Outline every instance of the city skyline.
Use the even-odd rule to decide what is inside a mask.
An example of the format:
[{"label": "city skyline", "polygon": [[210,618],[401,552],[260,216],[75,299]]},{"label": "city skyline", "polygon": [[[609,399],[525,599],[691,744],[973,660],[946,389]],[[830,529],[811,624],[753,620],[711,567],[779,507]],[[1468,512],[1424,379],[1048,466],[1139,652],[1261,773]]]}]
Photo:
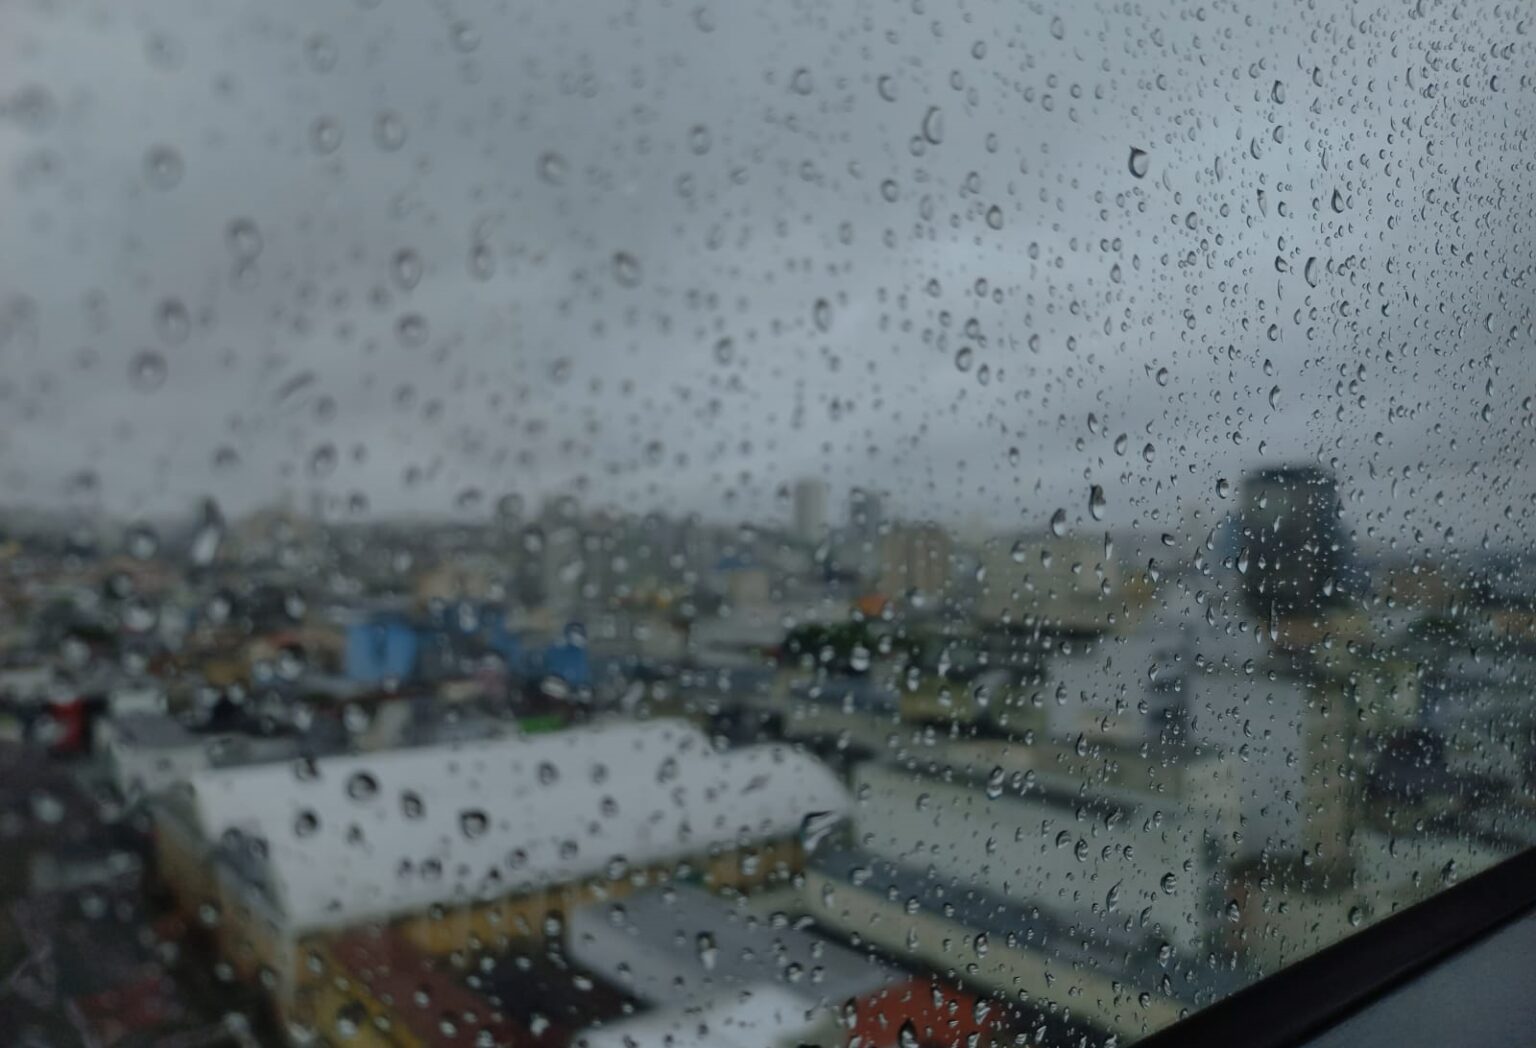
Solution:
[{"label": "city skyline", "polygon": [[[215,1048],[706,1048],[1083,1048],[1191,1042],[1338,1043],[1395,998],[1470,1030],[1434,979],[1509,933],[1536,901],[1536,369],[1534,78],[1528,10],[1441,0],[1314,0],[1277,15],[1225,0],[731,2],[26,0],[0,6],[0,694],[0,1032],[25,1048],[191,1044]],[[1505,1007],[1479,977],[1475,1012],[1516,1016],[1526,965],[1503,963]]]}]

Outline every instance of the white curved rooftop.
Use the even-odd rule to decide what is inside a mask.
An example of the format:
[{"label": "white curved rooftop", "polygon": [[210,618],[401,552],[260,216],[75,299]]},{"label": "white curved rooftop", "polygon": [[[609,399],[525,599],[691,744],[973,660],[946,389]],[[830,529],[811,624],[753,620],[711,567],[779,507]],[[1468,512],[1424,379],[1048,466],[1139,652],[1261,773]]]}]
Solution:
[{"label": "white curved rooftop", "polygon": [[[899,973],[865,954],[800,928],[777,926],[697,886],[650,889],[624,897],[621,920],[615,918],[615,907],[605,903],[578,907],[567,916],[568,953],[578,964],[626,992],[659,1007],[666,1004],[699,1005],[711,998],[747,991],[761,984],[783,985],[810,1010],[828,1004],[835,1010],[846,1001],[871,994],[903,978]],[[793,978],[794,971],[817,973],[815,978]],[[711,950],[706,964],[701,944],[707,942]]]},{"label": "white curved rooftop", "polygon": [[434,904],[495,897],[601,874],[619,860],[634,868],[798,832],[804,816],[814,812],[848,814],[848,793],[830,770],[812,758],[780,744],[717,752],[702,732],[682,721],[609,723],[535,736],[321,759],[307,766],[290,763],[203,771],[192,778],[195,819],[205,840],[218,841],[232,829],[265,842],[267,889],[290,930],[338,926],[425,910]]}]

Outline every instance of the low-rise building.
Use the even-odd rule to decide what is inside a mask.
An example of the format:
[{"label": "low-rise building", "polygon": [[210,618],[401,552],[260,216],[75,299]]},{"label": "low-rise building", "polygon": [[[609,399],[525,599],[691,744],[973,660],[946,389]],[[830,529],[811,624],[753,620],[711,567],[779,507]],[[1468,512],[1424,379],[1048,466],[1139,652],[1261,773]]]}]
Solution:
[{"label": "low-rise building", "polygon": [[540,735],[249,767],[208,769],[155,806],[159,867],[184,910],[216,926],[221,951],[243,973],[264,972],[280,1014],[293,1021],[327,1024],[331,1017],[317,1015],[310,957],[332,937],[366,925],[386,925],[434,956],[539,935],[550,913],[564,914],[583,902],[624,894],[684,871],[707,886],[745,888],[784,881],[802,866],[801,825],[809,815],[835,819],[848,811],[847,792],[828,769],[787,746],[767,745],[721,753],[701,732],[682,721],[605,723]]}]

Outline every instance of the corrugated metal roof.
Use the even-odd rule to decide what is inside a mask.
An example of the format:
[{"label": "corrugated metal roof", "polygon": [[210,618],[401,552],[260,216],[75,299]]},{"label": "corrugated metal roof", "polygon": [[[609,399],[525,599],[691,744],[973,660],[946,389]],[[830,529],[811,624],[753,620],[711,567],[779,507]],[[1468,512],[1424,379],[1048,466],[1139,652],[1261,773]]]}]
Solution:
[{"label": "corrugated metal roof", "polygon": [[[1039,951],[1065,966],[1100,972],[1136,986],[1162,985],[1165,993],[1182,1001],[1193,1001],[1201,994],[1233,992],[1242,982],[1236,974],[1187,964],[1168,964],[1158,957],[1156,939],[1120,928],[1097,929],[1052,913],[1033,900],[1006,897],[980,886],[934,876],[931,870],[918,869],[854,848],[819,852],[810,862],[807,878],[823,877],[844,892],[865,892],[886,900],[901,900],[915,912],[938,915],[962,929],[987,934],[993,943],[1015,943],[1018,948]],[[844,930],[859,933],[859,927]]]},{"label": "corrugated metal roof", "polygon": [[703,733],[682,721],[612,723],[541,735],[373,754],[329,757],[314,762],[209,770],[192,778],[197,823],[204,838],[215,843],[232,829],[265,841],[269,886],[292,930],[337,926],[423,910],[434,904],[490,898],[600,874],[617,858],[635,868],[748,841],[793,835],[808,812],[848,812],[848,794],[829,769],[782,744],[718,753]]},{"label": "corrugated metal roof", "polygon": [[803,1000],[808,1008],[821,1004],[836,1006],[898,980],[903,975],[864,955],[814,934],[787,926],[774,927],[752,911],[737,909],[723,899],[695,888],[646,891],[626,898],[619,907],[596,905],[581,908],[569,916],[569,952],[577,961],[645,1000],[664,1005],[680,1002],[697,1003],[720,994],[764,983],[778,983]]}]

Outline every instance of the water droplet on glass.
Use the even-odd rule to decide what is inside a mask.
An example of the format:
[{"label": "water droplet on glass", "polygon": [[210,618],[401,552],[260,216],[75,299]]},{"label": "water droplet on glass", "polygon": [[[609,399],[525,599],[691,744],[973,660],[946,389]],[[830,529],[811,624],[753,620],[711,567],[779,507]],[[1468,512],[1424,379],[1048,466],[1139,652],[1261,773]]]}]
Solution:
[{"label": "water droplet on glass", "polygon": [[202,568],[211,565],[217,557],[224,534],[224,524],[222,516],[212,509],[211,505],[206,507],[203,519],[194,534],[189,553],[189,558],[194,566]]},{"label": "water droplet on glass", "polygon": [[1089,511],[1092,518],[1096,521],[1103,521],[1106,505],[1105,495],[1102,486],[1096,484],[1091,486],[1089,500]]},{"label": "water droplet on glass", "polygon": [[476,241],[471,247],[468,262],[468,271],[473,278],[483,281],[491,278],[496,272],[496,258],[494,250],[489,244],[482,241]]},{"label": "water droplet on glass", "polygon": [[697,934],[696,943],[696,949],[701,966],[707,971],[714,971],[718,960],[719,950],[712,935],[706,932]]},{"label": "water droplet on glass", "polygon": [[637,286],[641,279],[641,268],[637,259],[627,252],[620,251],[614,255],[612,261],[612,267],[614,278],[621,287],[631,288]]},{"label": "water droplet on glass", "polygon": [[480,35],[472,23],[465,21],[461,21],[454,24],[451,29],[451,38],[454,48],[461,53],[470,54],[479,47],[481,42]]},{"label": "water droplet on glass", "polygon": [[416,287],[422,275],[423,267],[420,257],[413,249],[403,248],[396,252],[392,261],[392,272],[399,287],[404,291],[410,291]]},{"label": "water droplet on glass", "polygon": [[812,853],[828,836],[840,820],[836,812],[813,812],[806,815],[801,821],[800,836],[802,848],[807,854]]},{"label": "water droplet on glass", "polygon": [[215,471],[226,472],[240,466],[240,457],[238,451],[229,445],[220,445],[214,452],[211,458],[211,464]]},{"label": "water droplet on glass", "polygon": [[187,338],[190,331],[190,317],[186,306],[178,299],[168,299],[161,303],[156,314],[156,327],[163,340],[169,345],[181,345]]},{"label": "water droplet on glass", "polygon": [[391,153],[402,147],[406,140],[406,131],[403,119],[399,114],[392,111],[384,111],[376,117],[374,127],[374,139],[376,146]]},{"label": "water droplet on glass", "polygon": [[158,550],[158,537],[153,528],[145,524],[136,524],[129,529],[126,535],[125,545],[130,555],[136,560],[146,560],[152,558]]},{"label": "water droplet on glass", "polygon": [[428,326],[426,320],[419,314],[412,313],[401,316],[398,320],[396,326],[396,335],[400,344],[407,348],[417,348],[425,344],[428,338]]},{"label": "water droplet on glass", "polygon": [[153,188],[164,191],[175,188],[181,182],[184,172],[184,162],[179,152],[173,147],[166,145],[157,145],[149,149],[145,155],[144,166],[146,179]]},{"label": "water droplet on glass", "polygon": [[374,797],[378,791],[378,782],[370,772],[360,771],[352,774],[346,782],[346,795],[353,800],[360,801],[368,800]]},{"label": "water droplet on glass", "polygon": [[830,302],[824,298],[819,298],[814,302],[812,314],[815,327],[822,332],[828,332],[832,324],[833,311]]},{"label": "water droplet on glass", "polygon": [[309,137],[312,147],[318,154],[327,155],[334,152],[341,144],[342,136],[341,127],[335,119],[328,117],[319,117],[311,124]]},{"label": "water droplet on glass", "polygon": [[538,170],[540,178],[547,183],[553,185],[563,184],[566,174],[566,162],[560,154],[555,152],[546,152],[539,157]]},{"label": "water droplet on glass", "polygon": [[1065,536],[1066,531],[1067,514],[1065,508],[1059,508],[1052,514],[1049,525],[1051,533],[1058,538]]},{"label": "water droplet on glass", "polygon": [[1149,154],[1140,148],[1132,147],[1129,154],[1129,172],[1138,179],[1145,177],[1149,169]]},{"label": "water droplet on glass", "polygon": [[483,811],[475,810],[467,810],[460,813],[459,822],[461,832],[465,839],[472,840],[479,838],[485,833],[489,826],[489,819]]},{"label": "water droplet on glass", "polygon": [[306,60],[312,71],[319,73],[329,72],[336,64],[338,53],[334,42],[328,35],[316,33],[307,38],[304,49]]},{"label": "water droplet on glass", "polygon": [[338,454],[334,445],[327,443],[316,448],[311,454],[308,465],[308,469],[311,476],[317,479],[322,479],[330,475],[335,470],[338,460]]},{"label": "water droplet on glass", "polygon": [[142,392],[153,392],[162,386],[168,374],[168,368],[164,357],[157,351],[146,349],[138,352],[131,360],[129,370],[130,383],[136,389]]},{"label": "water droplet on glass", "polygon": [[335,1033],[344,1040],[351,1040],[356,1038],[360,1031],[360,1025],[356,1020],[347,1010],[343,1009],[337,1013],[334,1025]]},{"label": "water droplet on glass", "polygon": [[935,145],[942,143],[944,135],[944,121],[942,110],[936,106],[931,106],[925,113],[921,126],[923,139],[930,144]]},{"label": "water droplet on glass", "polygon": [[237,260],[249,262],[259,256],[263,247],[263,241],[258,228],[252,219],[238,218],[229,223],[226,229],[226,242],[230,250]]}]

